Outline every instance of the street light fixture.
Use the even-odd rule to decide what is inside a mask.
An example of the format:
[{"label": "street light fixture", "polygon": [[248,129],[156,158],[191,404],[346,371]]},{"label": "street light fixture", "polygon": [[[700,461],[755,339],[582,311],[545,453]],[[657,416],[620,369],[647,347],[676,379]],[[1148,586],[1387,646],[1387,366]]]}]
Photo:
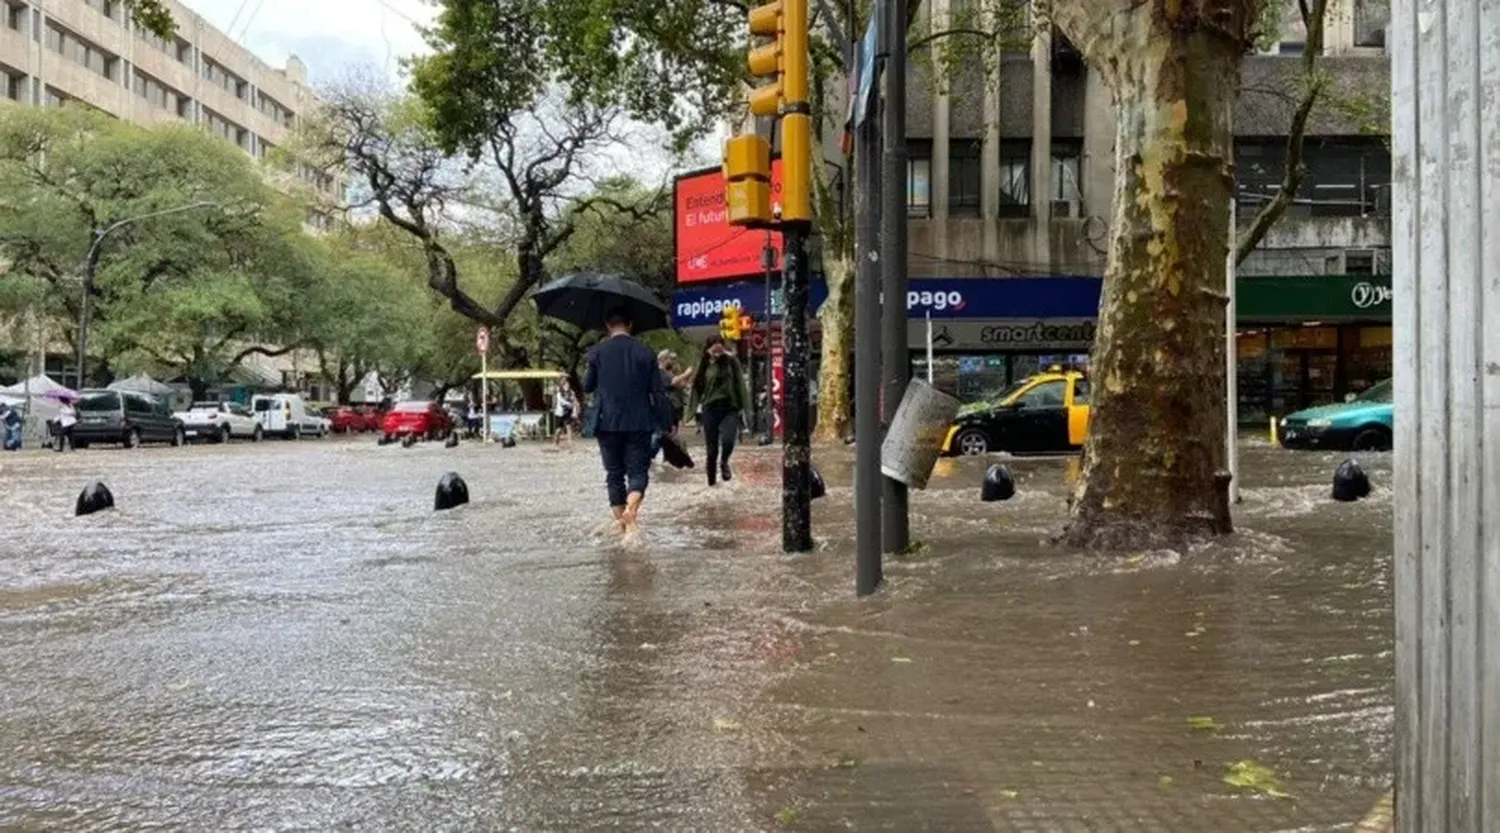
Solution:
[{"label": "street light fixture", "polygon": [[91,244],[86,254],[82,267],[82,297],[79,311],[77,345],[78,389],[82,390],[86,383],[86,347],[90,313],[90,303],[99,256],[99,246],[107,236],[123,226],[144,220],[206,207],[216,207],[218,203],[211,201],[198,201],[176,207],[150,212],[133,217],[122,219],[101,228],[94,228]]}]

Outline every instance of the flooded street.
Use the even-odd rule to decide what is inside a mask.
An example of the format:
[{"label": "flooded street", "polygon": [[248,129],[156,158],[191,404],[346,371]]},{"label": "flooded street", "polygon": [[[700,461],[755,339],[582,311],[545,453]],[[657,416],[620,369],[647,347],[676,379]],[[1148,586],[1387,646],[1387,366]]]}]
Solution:
[{"label": "flooded street", "polygon": [[[0,830],[462,830],[1347,831],[1389,785],[1392,735],[1391,455],[1362,456],[1376,491],[1361,504],[1333,504],[1327,490],[1338,456],[1246,447],[1238,535],[1200,551],[1107,558],[1060,553],[1043,543],[1062,524],[1066,459],[1012,461],[1020,494],[1007,504],[978,502],[984,460],[942,461],[930,489],[913,497],[914,555],[887,561],[888,588],[871,600],[854,601],[849,448],[818,452],[830,495],[814,505],[818,552],[793,558],[780,553],[780,450],[743,449],[733,483],[710,491],[698,471],[657,474],[643,514],[644,537],[628,546],[606,534],[602,471],[592,447],[398,448],[363,439],[0,457]],[[433,486],[449,469],[466,477],[474,503],[449,513],[432,512]],[[77,492],[96,477],[114,489],[118,511],[73,519]],[[1224,782],[1233,765],[1259,775],[1249,789]]]}]

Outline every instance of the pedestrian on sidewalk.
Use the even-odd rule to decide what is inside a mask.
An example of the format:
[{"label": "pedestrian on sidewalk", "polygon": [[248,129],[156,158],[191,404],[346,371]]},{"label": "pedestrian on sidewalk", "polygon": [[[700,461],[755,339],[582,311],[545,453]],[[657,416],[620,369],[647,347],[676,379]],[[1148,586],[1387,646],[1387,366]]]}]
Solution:
[{"label": "pedestrian on sidewalk", "polygon": [[554,436],[554,445],[560,447],[565,439],[570,447],[573,441],[573,430],[577,420],[578,406],[577,398],[566,378],[557,380],[553,396],[553,413],[557,426]]},{"label": "pedestrian on sidewalk", "polygon": [[608,496],[617,527],[621,532],[632,533],[636,530],[640,508],[649,482],[652,434],[667,428],[665,388],[655,357],[650,349],[631,335],[632,323],[628,311],[622,307],[611,309],[606,316],[607,337],[589,351],[582,391],[594,397],[588,420],[598,442],[605,471]]},{"label": "pedestrian on sidewalk", "polygon": [[73,449],[73,439],[74,427],[77,422],[77,414],[73,404],[67,401],[61,401],[56,420],[56,442],[55,451],[60,452]]},{"label": "pedestrian on sidewalk", "polygon": [[22,445],[22,426],[23,420],[21,414],[6,403],[0,402],[0,436],[3,440],[0,445],[5,451],[19,451]]},{"label": "pedestrian on sidewalk", "polygon": [[708,486],[716,486],[716,475],[721,474],[726,483],[734,476],[729,462],[739,434],[746,399],[744,371],[739,361],[728,349],[720,336],[711,336],[700,360],[692,382],[693,397],[701,411],[700,421],[706,445],[706,469]]},{"label": "pedestrian on sidewalk", "polygon": [[665,348],[657,354],[657,360],[667,392],[667,401],[670,411],[668,428],[653,437],[652,452],[653,461],[661,453],[663,437],[675,437],[683,419],[687,404],[690,384],[694,371],[680,372],[677,353]]}]

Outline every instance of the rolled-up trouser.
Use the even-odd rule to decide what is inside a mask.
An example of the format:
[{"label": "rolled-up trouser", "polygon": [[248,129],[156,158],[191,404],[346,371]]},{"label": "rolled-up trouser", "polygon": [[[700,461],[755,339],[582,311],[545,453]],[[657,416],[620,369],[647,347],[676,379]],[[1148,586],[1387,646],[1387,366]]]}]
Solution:
[{"label": "rolled-up trouser", "polygon": [[596,436],[606,474],[606,485],[611,508],[625,506],[628,494],[635,492],[644,493],[648,487],[652,445],[652,432],[627,432],[597,431]]}]

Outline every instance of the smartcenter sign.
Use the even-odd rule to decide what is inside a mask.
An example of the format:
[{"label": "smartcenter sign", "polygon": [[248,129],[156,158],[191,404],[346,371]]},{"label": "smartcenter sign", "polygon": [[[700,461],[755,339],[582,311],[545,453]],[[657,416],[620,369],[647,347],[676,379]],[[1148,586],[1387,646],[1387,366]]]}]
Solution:
[{"label": "smartcenter sign", "polygon": [[[995,351],[1073,349],[1087,349],[1093,342],[1098,324],[1093,319],[1021,319],[945,320],[932,319],[932,346],[936,351],[971,350],[988,352]],[[915,350],[925,350],[927,343],[927,321],[914,319],[909,321],[909,346]]]}]

